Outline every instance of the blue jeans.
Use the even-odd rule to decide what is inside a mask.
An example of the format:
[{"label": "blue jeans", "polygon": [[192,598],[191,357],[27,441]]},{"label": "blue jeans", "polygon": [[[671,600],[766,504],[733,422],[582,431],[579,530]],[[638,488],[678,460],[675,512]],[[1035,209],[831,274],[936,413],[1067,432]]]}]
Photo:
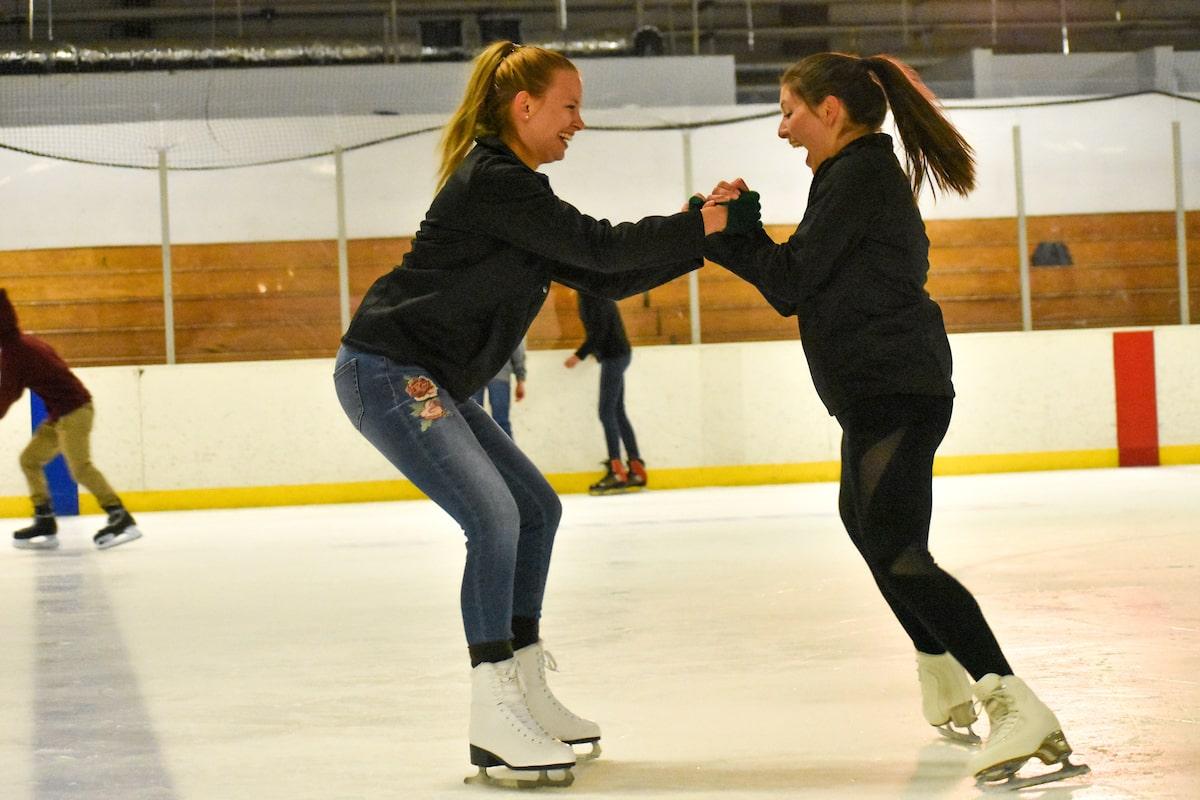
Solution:
[{"label": "blue jeans", "polygon": [[472,398],[478,405],[483,406],[485,391],[488,396],[491,414],[494,420],[509,437],[513,439],[513,434],[510,419],[511,395],[511,381],[507,378],[491,380],[485,387],[480,389]]},{"label": "blue jeans", "polygon": [[628,458],[641,458],[633,428],[625,412],[624,395],[624,374],[631,362],[631,353],[626,355],[600,360],[600,379],[598,415],[604,431],[609,460],[620,460],[621,456],[620,444],[623,440]]},{"label": "blue jeans", "polygon": [[342,347],[337,356],[333,378],[338,398],[351,422],[399,471],[458,522],[466,535],[467,557],[461,588],[461,609],[468,645],[511,640],[513,616],[540,618],[553,541],[561,516],[561,503],[556,493],[529,459],[474,401],[455,402],[421,367],[400,365],[386,357]]}]

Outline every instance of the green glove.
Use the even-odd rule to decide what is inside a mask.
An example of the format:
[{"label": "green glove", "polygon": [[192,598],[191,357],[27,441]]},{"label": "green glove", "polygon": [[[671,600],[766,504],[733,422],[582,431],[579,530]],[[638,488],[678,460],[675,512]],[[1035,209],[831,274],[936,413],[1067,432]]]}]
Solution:
[{"label": "green glove", "polygon": [[706,202],[704,197],[697,195],[692,195],[688,200],[688,208],[689,212],[700,210]]},{"label": "green glove", "polygon": [[728,209],[728,219],[724,232],[728,234],[749,234],[762,227],[759,193],[752,191],[744,191],[734,200],[723,203]]}]

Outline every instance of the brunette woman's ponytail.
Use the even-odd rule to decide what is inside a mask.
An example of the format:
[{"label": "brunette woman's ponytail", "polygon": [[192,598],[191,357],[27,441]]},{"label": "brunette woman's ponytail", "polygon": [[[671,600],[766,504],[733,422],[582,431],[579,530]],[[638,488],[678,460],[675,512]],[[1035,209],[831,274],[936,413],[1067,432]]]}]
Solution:
[{"label": "brunette woman's ponytail", "polygon": [[919,193],[929,175],[938,189],[950,190],[965,196],[975,187],[973,149],[938,108],[936,99],[911,68],[894,58],[882,55],[866,58],[840,53],[819,53],[802,59],[784,73],[781,83],[813,109],[828,96],[836,96],[841,100],[852,122],[878,131],[890,107],[905,150],[909,178],[915,195]]},{"label": "brunette woman's ponytail", "polygon": [[954,191],[964,197],[975,188],[975,172],[973,150],[961,134],[946,118],[937,104],[936,98],[910,67],[895,59],[883,55],[862,59],[867,67],[883,87],[905,150],[914,193],[918,193],[927,176],[931,174],[938,189]]}]

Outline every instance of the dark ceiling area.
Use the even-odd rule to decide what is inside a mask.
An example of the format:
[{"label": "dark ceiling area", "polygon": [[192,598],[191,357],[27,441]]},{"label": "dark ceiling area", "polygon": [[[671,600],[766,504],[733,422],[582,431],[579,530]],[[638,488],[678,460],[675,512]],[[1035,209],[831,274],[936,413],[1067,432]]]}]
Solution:
[{"label": "dark ceiling area", "polygon": [[757,84],[771,84],[783,66],[809,53],[830,50],[864,53],[892,52],[920,69],[981,47],[999,54],[1038,53],[1132,52],[1165,45],[1181,51],[1200,50],[1200,0],[377,0],[373,2],[316,2],[301,0],[0,0],[0,72],[16,72],[311,63],[357,63],[467,59],[485,43],[504,38],[556,47],[574,56],[719,54],[735,56],[741,93],[752,94]]}]

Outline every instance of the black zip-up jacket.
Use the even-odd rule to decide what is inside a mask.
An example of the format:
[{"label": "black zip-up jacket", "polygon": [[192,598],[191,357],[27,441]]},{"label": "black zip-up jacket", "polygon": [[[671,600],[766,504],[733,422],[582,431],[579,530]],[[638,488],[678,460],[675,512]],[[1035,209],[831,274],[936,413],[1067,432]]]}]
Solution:
[{"label": "black zip-up jacket", "polygon": [[615,301],[596,297],[583,293],[578,294],[578,307],[580,318],[585,330],[585,340],[575,352],[576,357],[582,360],[594,353],[598,361],[614,358],[630,354],[631,350],[619,309]]},{"label": "black zip-up jacket", "polygon": [[883,395],[953,396],[951,353],[940,308],[926,293],[929,242],[907,178],[894,153],[891,136],[876,132],[853,141],[819,166],[813,178],[803,219],[786,244],[775,244],[763,231],[749,236],[715,235],[706,240],[705,255],[756,286],[782,316],[797,315],[803,347],[816,390],[831,416],[859,401]]},{"label": "black zip-up jacket", "polygon": [[553,194],[547,177],[527,167],[496,137],[481,138],[436,196],[401,265],[374,281],[341,341],[351,347],[388,356],[396,362],[424,367],[456,400],[464,401],[498,373],[526,332],[544,302],[552,280],[582,291],[617,300],[659,285],[702,265],[704,234],[700,213],[688,212],[616,224],[585,215]]}]

